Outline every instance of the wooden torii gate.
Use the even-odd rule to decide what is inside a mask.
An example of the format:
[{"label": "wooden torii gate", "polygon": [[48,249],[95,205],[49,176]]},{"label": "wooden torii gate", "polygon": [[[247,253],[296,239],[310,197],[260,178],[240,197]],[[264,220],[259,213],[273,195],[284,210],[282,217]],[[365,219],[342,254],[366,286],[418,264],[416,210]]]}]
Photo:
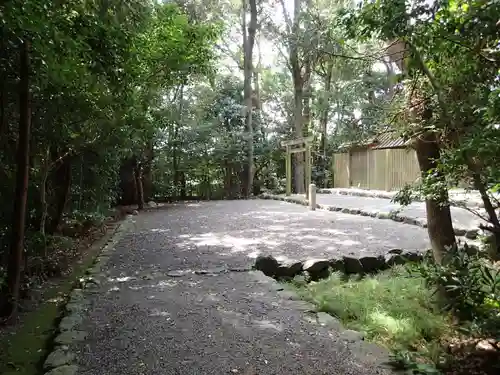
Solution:
[{"label": "wooden torii gate", "polygon": [[311,144],[314,138],[313,136],[310,136],[281,142],[281,146],[286,148],[286,195],[289,196],[291,195],[292,187],[292,160],[291,158],[292,154],[305,152],[305,182],[306,196],[308,196],[308,192],[309,186],[311,182]]}]

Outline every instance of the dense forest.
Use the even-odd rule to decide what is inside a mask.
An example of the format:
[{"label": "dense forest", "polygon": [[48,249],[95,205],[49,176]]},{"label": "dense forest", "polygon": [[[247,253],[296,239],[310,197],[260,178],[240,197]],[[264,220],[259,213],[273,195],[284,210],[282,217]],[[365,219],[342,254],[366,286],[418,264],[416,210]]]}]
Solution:
[{"label": "dense forest", "polygon": [[[490,194],[500,187],[500,85],[500,4],[493,0],[451,0],[425,1],[383,0],[358,2],[347,0],[267,0],[218,1],[182,0],[162,3],[136,0],[23,1],[9,0],[0,5],[1,28],[0,127],[0,197],[3,209],[0,213],[0,279],[2,316],[13,317],[25,290],[58,273],[63,238],[79,236],[103,223],[117,205],[137,205],[140,211],[151,201],[247,198],[264,190],[283,192],[285,168],[282,140],[314,135],[312,180],[320,187],[332,186],[331,156],[337,147],[346,142],[357,142],[385,130],[412,141],[423,176],[419,184],[402,190],[398,198],[404,204],[421,195],[426,201],[429,230],[435,260],[440,263],[448,249],[456,246],[448,203],[448,188],[464,180],[481,194],[489,224],[483,228],[500,245],[500,225],[496,199]],[[294,157],[294,191],[304,192],[304,158]]]}]

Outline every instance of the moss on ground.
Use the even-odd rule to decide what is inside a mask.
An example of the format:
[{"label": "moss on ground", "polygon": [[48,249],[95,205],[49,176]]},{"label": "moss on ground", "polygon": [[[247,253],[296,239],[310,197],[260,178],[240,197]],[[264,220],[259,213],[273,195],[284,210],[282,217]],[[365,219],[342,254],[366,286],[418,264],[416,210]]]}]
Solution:
[{"label": "moss on ground", "polygon": [[37,375],[43,373],[42,368],[43,363],[52,348],[52,340],[57,330],[58,323],[61,317],[63,307],[68,295],[74,287],[76,281],[84,275],[87,269],[91,266],[104,244],[107,236],[104,236],[96,241],[90,248],[82,251],[82,257],[73,264],[73,272],[68,276],[58,281],[44,292],[44,299],[35,310],[22,315],[20,325],[13,327],[8,327],[9,332],[3,335],[0,345],[0,375]]}]

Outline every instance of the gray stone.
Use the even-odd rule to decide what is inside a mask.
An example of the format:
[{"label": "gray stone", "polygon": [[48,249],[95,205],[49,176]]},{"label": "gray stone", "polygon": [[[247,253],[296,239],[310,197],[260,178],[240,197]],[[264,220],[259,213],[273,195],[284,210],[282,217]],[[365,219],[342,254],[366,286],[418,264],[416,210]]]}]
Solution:
[{"label": "gray stone", "polygon": [[79,301],[81,302],[72,302],[68,303],[65,307],[66,311],[72,314],[73,313],[77,313],[81,312],[85,310],[87,305],[86,304],[84,301]]},{"label": "gray stone", "polygon": [[[71,292],[70,297],[70,302],[78,302],[83,300],[84,299],[83,290],[81,289],[75,289]],[[92,279],[94,278],[89,278]]]},{"label": "gray stone", "polygon": [[386,212],[379,212],[376,214],[376,218],[381,219],[388,219],[390,218],[390,214]]},{"label": "gray stone", "polygon": [[132,212],[132,216],[133,214],[135,216],[139,214],[138,210],[133,210]]},{"label": "gray stone", "polygon": [[340,321],[336,318],[325,312],[319,312],[315,315],[317,315],[317,323],[321,325],[322,326],[326,326],[337,330],[342,327],[342,325]]},{"label": "gray stone", "polygon": [[363,273],[363,268],[358,258],[354,257],[344,256],[343,259],[345,273],[350,274],[358,274]]},{"label": "gray stone", "polygon": [[47,375],[76,375],[79,368],[75,365],[64,365],[59,367],[58,367],[44,374]]},{"label": "gray stone", "polygon": [[388,254],[400,254],[404,251],[401,249],[400,249],[394,248],[396,249],[392,249],[388,251]]},{"label": "gray stone", "polygon": [[454,228],[454,232],[456,236],[463,236],[465,235],[467,231],[464,229],[458,228]]},{"label": "gray stone", "polygon": [[74,343],[80,341],[84,340],[87,336],[86,332],[80,331],[64,331],[57,336],[54,341],[56,344],[65,345],[69,345]]},{"label": "gray stone", "polygon": [[279,277],[290,277],[292,278],[301,273],[303,269],[303,265],[302,262],[294,260],[288,259],[279,262],[279,265],[276,272],[276,276]]},{"label": "gray stone", "polygon": [[381,270],[386,267],[385,266],[385,259],[382,257],[378,257],[369,256],[365,257],[361,257],[359,260],[363,269],[363,272],[368,273],[372,273]]},{"label": "gray stone", "polygon": [[480,340],[476,345],[476,349],[482,351],[496,351],[496,349],[495,345],[490,342],[488,341],[490,340]]},{"label": "gray stone", "polygon": [[330,259],[329,261],[331,269],[335,272],[345,272],[344,262],[343,259]]},{"label": "gray stone", "polygon": [[418,223],[417,219],[409,217],[403,217],[403,223],[411,225],[418,225]]},{"label": "gray stone", "polygon": [[351,210],[348,208],[342,208],[341,211],[342,213],[346,213],[347,214],[351,213]]},{"label": "gray stone", "polygon": [[308,272],[311,273],[316,273],[321,271],[325,269],[325,268],[329,268],[330,264],[329,260],[325,259],[310,259],[306,261],[305,261],[303,265],[303,270]]},{"label": "gray stone", "polygon": [[44,369],[47,370],[65,365],[69,364],[75,359],[75,355],[62,349],[60,347],[49,354],[44,364]]},{"label": "gray stone", "polygon": [[279,267],[279,263],[273,256],[269,255],[260,255],[255,259],[254,269],[258,270],[264,273],[266,276],[273,277],[276,275]]},{"label": "gray stone", "polygon": [[330,262],[325,259],[311,259],[304,262],[303,266],[303,270],[307,272],[307,273],[313,281],[328,277],[330,273]]},{"label": "gray stone", "polygon": [[385,257],[385,262],[388,267],[392,267],[395,265],[402,265],[406,263],[406,261],[405,257],[400,254],[387,254]]},{"label": "gray stone", "polygon": [[148,206],[152,208],[156,208],[158,206],[156,202],[152,201],[149,201],[147,204]]},{"label": "gray stone", "polygon": [[59,330],[63,332],[64,331],[68,331],[72,330],[83,321],[82,316],[77,313],[73,313],[64,317],[61,321],[59,325]]},{"label": "gray stone", "polygon": [[471,229],[466,231],[465,236],[468,239],[476,239],[478,236],[478,229]]},{"label": "gray stone", "polygon": [[351,209],[349,213],[356,215],[359,215],[361,212],[361,210],[357,209]]},{"label": "gray stone", "polygon": [[357,331],[351,330],[345,330],[347,331],[343,331],[340,336],[341,338],[342,339],[349,342],[362,341],[364,340],[364,336],[363,333]]},{"label": "gray stone", "polygon": [[423,256],[421,253],[417,252],[408,251],[404,251],[401,255],[409,262],[419,262],[423,260]]}]

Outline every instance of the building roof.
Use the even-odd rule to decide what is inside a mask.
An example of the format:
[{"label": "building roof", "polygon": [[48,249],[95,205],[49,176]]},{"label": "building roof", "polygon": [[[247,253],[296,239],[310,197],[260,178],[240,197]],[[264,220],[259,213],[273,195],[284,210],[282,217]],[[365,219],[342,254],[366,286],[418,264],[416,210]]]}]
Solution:
[{"label": "building roof", "polygon": [[396,136],[392,133],[387,132],[380,134],[375,137],[374,145],[371,149],[376,149],[399,148],[408,146],[410,142],[410,139],[405,140],[404,138]]},{"label": "building roof", "polygon": [[403,138],[398,136],[393,132],[383,132],[374,137],[368,138],[361,141],[348,143],[344,143],[339,146],[339,149],[363,148],[378,149],[403,148],[410,144],[410,139],[406,140]]}]

